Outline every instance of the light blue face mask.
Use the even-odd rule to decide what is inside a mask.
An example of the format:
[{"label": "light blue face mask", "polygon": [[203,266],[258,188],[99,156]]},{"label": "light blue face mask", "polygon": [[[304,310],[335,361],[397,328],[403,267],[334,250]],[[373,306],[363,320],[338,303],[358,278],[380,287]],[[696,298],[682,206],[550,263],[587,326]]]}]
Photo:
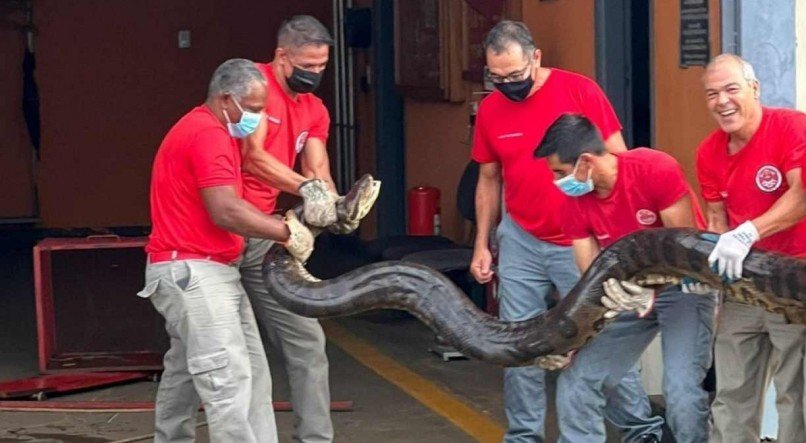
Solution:
[{"label": "light blue face mask", "polygon": [[584,182],[576,179],[576,173],[579,162],[578,160],[572,173],[572,174],[554,181],[554,184],[565,194],[571,197],[578,197],[587,194],[594,190],[594,185],[591,176],[592,171],[589,167],[588,178]]},{"label": "light blue face mask", "polygon": [[231,122],[227,113],[224,109],[224,115],[227,122],[227,127],[230,135],[236,138],[244,138],[253,133],[257,128],[260,122],[261,114],[247,111],[245,111],[234,97],[232,99],[242,114],[240,121],[236,123]]}]

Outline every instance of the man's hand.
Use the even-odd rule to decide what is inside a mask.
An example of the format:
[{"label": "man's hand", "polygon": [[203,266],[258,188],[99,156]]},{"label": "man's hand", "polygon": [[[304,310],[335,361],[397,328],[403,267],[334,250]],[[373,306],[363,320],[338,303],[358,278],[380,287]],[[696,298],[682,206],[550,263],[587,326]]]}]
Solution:
[{"label": "man's hand", "polygon": [[731,281],[740,279],[742,276],[742,265],[753,244],[759,240],[759,234],[752,222],[746,221],[733,230],[725,233],[721,235],[714,249],[708,258],[709,265],[721,276]]},{"label": "man's hand", "polygon": [[627,281],[620,281],[612,278],[603,283],[603,288],[606,295],[601,298],[601,303],[610,310],[605,313],[605,318],[612,318],[622,312],[629,311],[636,311],[639,317],[643,318],[650,313],[654,304],[655,295],[655,291],[651,289],[645,288]]},{"label": "man's hand", "polygon": [[572,358],[576,351],[571,351],[564,355],[548,355],[535,358],[535,365],[544,370],[558,370],[563,369],[571,364]]},{"label": "man's hand", "polygon": [[302,263],[305,263],[313,252],[314,242],[314,237],[310,230],[297,218],[296,213],[292,210],[286,211],[285,222],[288,227],[290,233],[289,238],[284,245],[290,254]]},{"label": "man's hand", "polygon": [[303,182],[298,188],[303,200],[303,213],[304,221],[312,226],[321,227],[326,227],[336,222],[337,218],[336,203],[338,197],[330,191],[326,183],[320,179],[313,179]]},{"label": "man's hand", "polygon": [[480,284],[484,284],[492,280],[494,273],[492,269],[492,255],[489,248],[477,248],[474,251],[473,257],[470,266],[470,271],[472,275]]}]

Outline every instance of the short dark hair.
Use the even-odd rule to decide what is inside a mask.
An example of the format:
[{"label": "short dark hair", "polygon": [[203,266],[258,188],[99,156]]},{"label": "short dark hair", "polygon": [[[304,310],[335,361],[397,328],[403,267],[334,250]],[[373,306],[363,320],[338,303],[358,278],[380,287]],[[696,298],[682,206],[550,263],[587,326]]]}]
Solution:
[{"label": "short dark hair", "polygon": [[278,32],[278,46],[283,47],[298,48],[309,44],[318,45],[325,45],[332,46],[334,43],[332,36],[324,25],[317,19],[309,15],[295,15],[283,21]]},{"label": "short dark hair", "polygon": [[555,153],[562,164],[575,164],[583,152],[598,155],[605,153],[604,142],[597,127],[586,117],[578,114],[564,114],[555,120],[546,132],[542,140],[535,150],[533,155],[537,158],[548,157]]},{"label": "short dark hair", "polygon": [[531,33],[523,22],[507,20],[503,20],[495,25],[484,38],[483,47],[485,51],[491,50],[496,54],[500,54],[505,51],[510,44],[515,43],[521,47],[524,55],[528,57],[537,48],[532,38]]}]

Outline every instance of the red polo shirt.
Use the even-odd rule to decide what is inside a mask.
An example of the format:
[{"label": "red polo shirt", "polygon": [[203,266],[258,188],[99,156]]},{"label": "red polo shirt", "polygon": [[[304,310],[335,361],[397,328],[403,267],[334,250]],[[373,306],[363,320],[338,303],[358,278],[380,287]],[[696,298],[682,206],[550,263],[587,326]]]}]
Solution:
[{"label": "red polo shirt", "polygon": [[173,126],[165,137],[157,153],[153,164],[150,197],[152,232],[145,250],[149,253],[175,251],[186,252],[212,256],[222,261],[235,261],[242,251],[243,243],[242,237],[217,227],[212,221],[203,203],[200,193],[201,189],[217,186],[234,186],[240,196],[242,189],[240,154],[238,145],[218,119],[207,106],[198,106],[185,115]]},{"label": "red polo shirt", "polygon": [[[806,114],[793,110],[764,107],[760,126],[747,144],[735,154],[728,154],[729,134],[717,129],[703,141],[697,150],[697,171],[703,198],[708,202],[724,202],[728,218],[728,224],[731,229],[766,212],[789,188],[785,175],[793,169],[801,167],[803,153],[806,148]],[[763,239],[756,243],[757,248],[799,257],[806,257],[806,221],[802,221],[791,228]]]}]

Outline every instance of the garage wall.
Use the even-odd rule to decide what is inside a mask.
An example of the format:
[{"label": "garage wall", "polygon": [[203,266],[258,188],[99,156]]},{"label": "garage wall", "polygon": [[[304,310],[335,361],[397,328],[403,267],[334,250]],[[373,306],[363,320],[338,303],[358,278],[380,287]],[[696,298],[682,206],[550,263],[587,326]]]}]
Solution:
[{"label": "garage wall", "polygon": [[[42,120],[42,160],[37,170],[42,223],[46,227],[120,226],[148,224],[148,192],[151,161],[164,134],[176,120],[192,107],[204,101],[209,78],[216,66],[228,58],[241,57],[267,62],[273,54],[277,26],[289,15],[303,13],[314,15],[330,28],[332,21],[332,2],[328,0],[297,0],[293,2],[270,2],[255,0],[91,0],[34,0],[34,18],[38,31],[36,43]],[[0,60],[18,60],[21,48],[4,40],[0,48]],[[192,34],[192,49],[177,49],[177,31],[188,28]],[[4,82],[0,83],[0,97],[19,95],[20,82]],[[14,123],[10,151],[24,151],[25,140],[19,135],[19,124]],[[0,122],[15,121],[3,99]],[[323,83],[322,95],[328,103],[332,92],[332,78]],[[6,176],[14,168],[3,162],[0,166],[0,176]],[[23,192],[23,186],[18,184],[10,192]]]}]

